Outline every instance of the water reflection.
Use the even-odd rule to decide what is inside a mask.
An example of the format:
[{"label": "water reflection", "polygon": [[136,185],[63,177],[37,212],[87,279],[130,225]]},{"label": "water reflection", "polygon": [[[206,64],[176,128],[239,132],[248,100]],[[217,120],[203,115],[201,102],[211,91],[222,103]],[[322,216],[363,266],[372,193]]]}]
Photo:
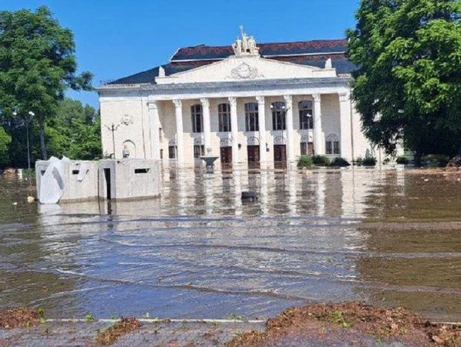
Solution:
[{"label": "water reflection", "polygon": [[[55,205],[29,205],[20,197],[25,188],[21,182],[0,181],[0,307],[15,305],[43,306],[52,317],[83,316],[88,310],[98,316],[153,313],[157,316],[222,318],[232,312],[252,318],[273,315],[288,306],[321,301],[365,300],[375,304],[390,303],[415,309],[428,316],[453,317],[461,313],[461,272],[459,217],[461,182],[450,176],[426,176],[404,171],[355,169],[304,171],[244,170],[208,174],[200,169],[168,168],[163,171],[164,184],[162,197],[158,199],[111,203],[100,201]],[[241,191],[255,191],[259,196],[259,201],[242,204]],[[11,204],[14,196],[20,200],[17,205]]]}]

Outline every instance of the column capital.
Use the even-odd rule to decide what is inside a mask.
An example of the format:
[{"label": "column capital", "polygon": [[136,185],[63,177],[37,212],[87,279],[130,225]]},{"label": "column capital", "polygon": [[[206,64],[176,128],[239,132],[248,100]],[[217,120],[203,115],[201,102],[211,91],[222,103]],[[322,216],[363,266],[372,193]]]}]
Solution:
[{"label": "column capital", "polygon": [[180,99],[173,99],[172,101],[176,108],[181,108],[182,106],[182,100]]},{"label": "column capital", "polygon": [[158,105],[157,101],[149,101],[145,104],[147,104],[148,108],[149,111],[158,110]]},{"label": "column capital", "polygon": [[204,107],[208,108],[210,105],[209,99],[207,98],[201,98],[200,101],[203,107]]},{"label": "column capital", "polygon": [[321,95],[319,94],[313,94],[312,97],[315,103],[320,103],[321,99]]},{"label": "column capital", "polygon": [[350,100],[350,93],[348,92],[340,92],[342,93],[338,93],[340,103],[341,102],[345,102]]},{"label": "column capital", "polygon": [[261,104],[265,102],[265,97],[263,96],[256,96],[255,98],[259,104]]},{"label": "column capital", "polygon": [[229,102],[231,106],[235,107],[237,104],[237,98],[235,97],[228,97]]},{"label": "column capital", "polygon": [[283,97],[286,103],[288,104],[292,104],[293,100],[293,99],[292,95],[284,95]]}]

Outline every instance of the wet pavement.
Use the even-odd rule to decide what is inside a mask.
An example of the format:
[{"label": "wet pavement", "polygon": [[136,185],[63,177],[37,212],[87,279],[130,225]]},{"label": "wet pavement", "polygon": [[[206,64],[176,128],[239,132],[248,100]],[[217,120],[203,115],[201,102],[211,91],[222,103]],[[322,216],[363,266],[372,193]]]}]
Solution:
[{"label": "wet pavement", "polygon": [[[0,309],[14,306],[43,307],[48,318],[83,318],[89,312],[98,319],[119,316],[187,318],[223,318],[241,316],[250,319],[272,317],[287,307],[319,302],[363,301],[373,305],[402,306],[437,321],[461,321],[461,173],[416,173],[412,170],[347,168],[338,170],[294,171],[283,172],[239,170],[235,173],[217,172],[211,174],[191,169],[164,169],[163,177],[165,183],[161,199],[126,202],[90,202],[54,205],[27,204],[27,182],[0,178]],[[256,191],[260,197],[256,203],[245,203],[240,200],[242,191]]]}]

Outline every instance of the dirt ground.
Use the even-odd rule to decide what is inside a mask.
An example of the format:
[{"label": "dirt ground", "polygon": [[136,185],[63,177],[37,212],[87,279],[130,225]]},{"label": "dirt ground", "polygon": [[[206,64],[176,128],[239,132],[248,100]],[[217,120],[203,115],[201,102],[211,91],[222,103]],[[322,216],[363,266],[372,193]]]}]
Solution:
[{"label": "dirt ground", "polygon": [[413,313],[401,308],[378,308],[354,302],[339,304],[319,304],[287,309],[276,317],[268,320],[265,325],[246,322],[201,322],[185,323],[166,321],[143,323],[134,318],[125,318],[113,323],[105,321],[71,322],[46,321],[41,313],[31,309],[22,308],[0,311],[0,347],[41,345],[54,346],[166,346],[170,347],[185,346],[224,346],[228,347],[245,346],[405,346],[445,346],[452,347],[461,346],[461,326],[433,324]]}]

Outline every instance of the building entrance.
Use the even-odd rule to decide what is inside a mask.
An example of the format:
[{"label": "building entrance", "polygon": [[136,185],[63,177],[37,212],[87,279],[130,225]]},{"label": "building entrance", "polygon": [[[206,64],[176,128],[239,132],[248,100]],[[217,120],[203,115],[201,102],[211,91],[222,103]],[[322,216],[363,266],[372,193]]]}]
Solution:
[{"label": "building entrance", "polygon": [[231,167],[232,163],[232,148],[231,146],[228,146],[224,147],[220,147],[220,156],[221,164],[223,168],[227,167]]},{"label": "building entrance", "polygon": [[274,166],[278,168],[285,168],[286,166],[287,157],[286,156],[286,145],[274,145]]},{"label": "building entrance", "polygon": [[247,146],[247,150],[248,164],[249,168],[259,168],[260,166],[260,149],[259,145],[250,145],[252,146]]}]

